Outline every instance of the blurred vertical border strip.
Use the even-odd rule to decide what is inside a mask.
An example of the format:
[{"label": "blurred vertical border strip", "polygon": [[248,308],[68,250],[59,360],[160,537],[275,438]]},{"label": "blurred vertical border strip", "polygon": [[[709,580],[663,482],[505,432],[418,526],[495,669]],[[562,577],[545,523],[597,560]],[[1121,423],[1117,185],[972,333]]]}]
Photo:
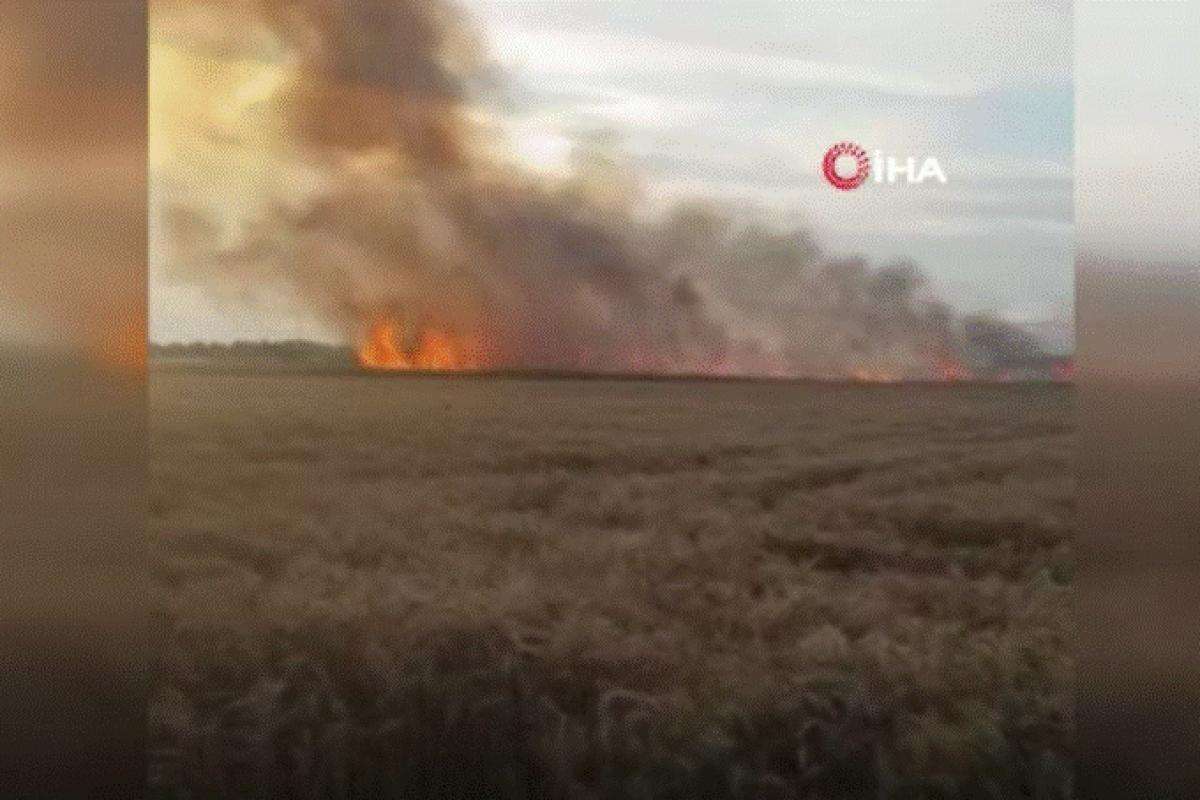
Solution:
[{"label": "blurred vertical border strip", "polygon": [[1200,3],[1075,3],[1077,305],[1080,379],[1080,565],[1077,613],[1079,637],[1078,721],[1080,798],[1195,798],[1200,775],[1200,605],[1196,601],[1200,570],[1200,320],[1200,100]]},{"label": "blurred vertical border strip", "polygon": [[146,247],[146,9],[144,0],[10,0],[0,5],[0,253],[0,545],[0,797],[135,798],[145,794],[145,709],[149,622],[147,589],[145,337]]}]

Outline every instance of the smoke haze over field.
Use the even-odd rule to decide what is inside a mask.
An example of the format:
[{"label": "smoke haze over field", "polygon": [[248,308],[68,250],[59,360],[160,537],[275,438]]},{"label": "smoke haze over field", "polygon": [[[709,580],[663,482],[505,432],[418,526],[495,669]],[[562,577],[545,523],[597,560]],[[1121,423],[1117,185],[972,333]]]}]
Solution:
[{"label": "smoke haze over field", "polygon": [[312,316],[346,341],[363,345],[363,361],[381,366],[510,367],[884,378],[962,377],[965,339],[962,322],[931,291],[917,266],[906,262],[881,266],[825,253],[808,229],[781,230],[697,201],[651,217],[638,201],[636,175],[620,165],[619,153],[601,143],[578,151],[569,174],[549,175],[522,166],[487,113],[472,102],[473,90],[494,75],[468,22],[441,2],[161,2],[154,4],[151,39],[152,231],[165,279],[195,285],[216,296],[254,300],[265,314],[300,312]]}]

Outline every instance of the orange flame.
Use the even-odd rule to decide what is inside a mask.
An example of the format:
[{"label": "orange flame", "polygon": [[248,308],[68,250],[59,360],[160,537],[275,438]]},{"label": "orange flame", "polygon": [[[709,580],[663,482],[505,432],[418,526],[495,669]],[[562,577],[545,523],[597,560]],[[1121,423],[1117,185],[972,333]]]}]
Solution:
[{"label": "orange flame", "polygon": [[945,382],[951,382],[971,380],[973,376],[971,370],[955,358],[948,356],[944,356],[936,359],[934,367],[934,375],[937,380]]},{"label": "orange flame", "polygon": [[404,352],[396,344],[396,326],[387,320],[377,322],[369,331],[367,338],[358,348],[358,357],[360,365],[370,368],[383,369],[406,369],[411,367],[411,363]]},{"label": "orange flame", "polygon": [[380,370],[419,370],[446,371],[475,369],[480,366],[478,350],[468,338],[455,336],[444,331],[430,328],[421,331],[406,344],[401,326],[393,320],[381,319],[372,325],[363,343],[358,347],[357,354],[360,365],[366,368]]},{"label": "orange flame", "polygon": [[849,376],[851,380],[856,382],[875,383],[893,383],[899,381],[899,376],[885,369],[872,369],[864,367],[856,367],[851,372]]}]

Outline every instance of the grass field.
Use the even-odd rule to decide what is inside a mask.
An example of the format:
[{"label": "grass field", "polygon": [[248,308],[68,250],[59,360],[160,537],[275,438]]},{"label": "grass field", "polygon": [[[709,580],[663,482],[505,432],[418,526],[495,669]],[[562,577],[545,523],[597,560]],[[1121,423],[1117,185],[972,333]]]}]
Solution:
[{"label": "grass field", "polygon": [[1049,385],[874,386],[790,383],[495,379],[452,377],[202,375],[152,372],[152,516],[158,596],[167,641],[151,711],[151,781],[159,797],[634,798],[1051,798],[1071,796],[1074,401],[1071,387]]}]

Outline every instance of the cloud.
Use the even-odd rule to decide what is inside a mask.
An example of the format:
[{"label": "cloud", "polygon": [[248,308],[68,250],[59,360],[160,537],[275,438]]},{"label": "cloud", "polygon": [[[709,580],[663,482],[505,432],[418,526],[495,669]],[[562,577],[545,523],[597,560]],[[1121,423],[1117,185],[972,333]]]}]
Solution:
[{"label": "cloud", "polygon": [[906,96],[929,97],[950,97],[970,94],[975,88],[970,83],[944,75],[935,78],[899,71],[886,71],[866,66],[767,53],[698,46],[650,37],[547,29],[531,29],[515,25],[501,25],[489,30],[489,42],[494,54],[506,67],[520,71],[532,68],[544,78],[598,78],[619,73],[624,79],[665,73],[684,76],[690,81],[715,76],[747,82],[789,87],[833,87]]},{"label": "cloud", "polygon": [[[1048,4],[923,4],[762,3],[752,9],[698,4],[685,18],[672,3],[580,2],[539,4],[467,0],[499,62],[511,73],[508,94],[521,100],[500,113],[515,140],[538,144],[521,148],[541,163],[549,152],[561,158],[582,131],[613,130],[642,175],[648,199],[662,205],[688,191],[706,193],[727,203],[767,208],[782,218],[804,217],[822,234],[844,240],[847,225],[862,232],[862,250],[875,258],[930,239],[985,241],[993,253],[1027,251],[1026,237],[1037,241],[1044,264],[1026,284],[1009,283],[1009,302],[1068,295],[1072,279],[1071,17]],[[951,177],[949,186],[850,198],[831,198],[816,167],[829,144],[848,138],[890,154],[935,155]],[[957,283],[953,300],[971,305],[993,295],[994,277],[980,266],[977,280]],[[933,275],[960,267],[948,251],[924,265]]]}]

